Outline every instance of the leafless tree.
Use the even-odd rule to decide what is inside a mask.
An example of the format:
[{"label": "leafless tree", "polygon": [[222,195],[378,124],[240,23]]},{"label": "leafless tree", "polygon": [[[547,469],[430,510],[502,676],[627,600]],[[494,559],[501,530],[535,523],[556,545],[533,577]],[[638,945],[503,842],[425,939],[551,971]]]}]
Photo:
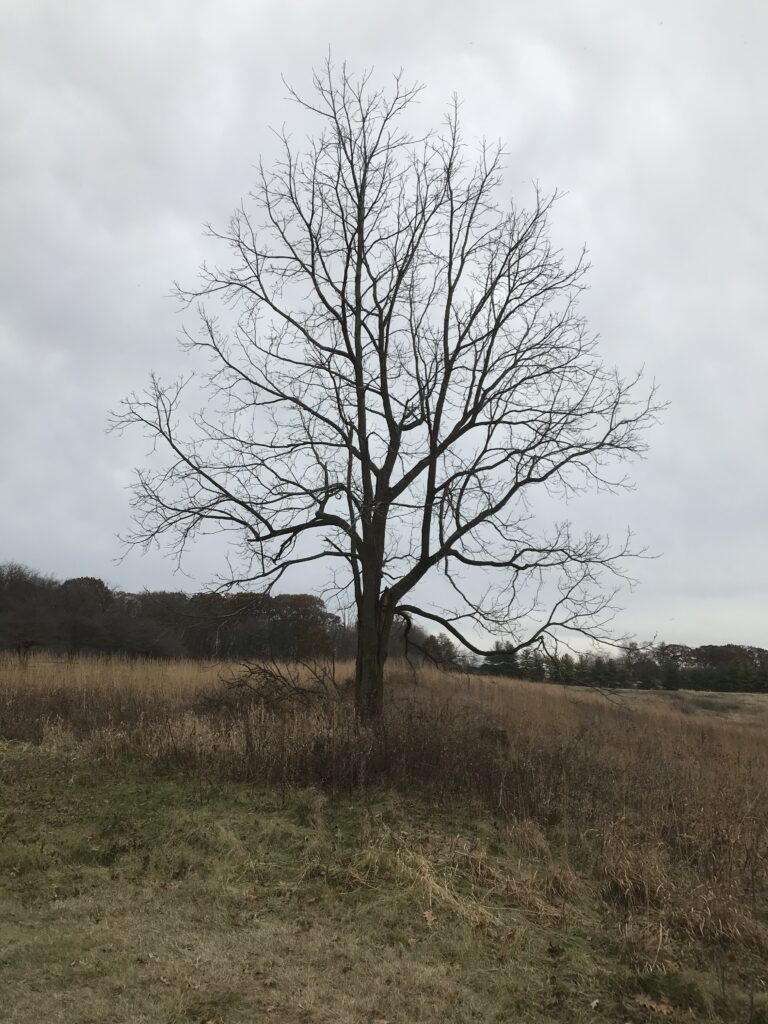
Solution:
[{"label": "leafless tree", "polygon": [[[162,469],[137,472],[132,543],[149,544],[170,535],[180,556],[192,537],[211,528],[236,532],[239,570],[228,577],[229,584],[269,589],[294,568],[325,560],[338,592],[355,601],[358,627],[356,698],[361,714],[376,715],[381,707],[387,642],[395,617],[436,623],[473,652],[485,654],[483,634],[511,637],[517,650],[571,634],[604,637],[613,607],[616,581],[629,546],[612,547],[603,535],[574,536],[566,521],[538,530],[527,497],[533,488],[567,496],[593,486],[612,490],[626,485],[609,468],[644,451],[643,430],[655,416],[655,397],[604,365],[576,305],[586,267],[583,255],[571,266],[549,240],[548,219],[557,195],[536,194],[530,210],[501,200],[503,149],[480,144],[472,152],[462,138],[455,100],[440,128],[419,139],[405,129],[406,112],[420,90],[397,75],[390,90],[375,90],[368,73],[358,77],[328,62],[314,78],[311,100],[291,91],[291,98],[319,121],[318,132],[299,153],[285,131],[279,133],[281,155],[271,170],[260,165],[255,190],[222,231],[209,230],[228,250],[227,266],[203,265],[199,287],[178,293],[200,311],[199,331],[184,334],[185,345],[211,358],[201,383],[209,390],[209,408],[182,421],[182,394],[190,378],[166,385],[153,377],[147,392],[126,399],[116,424],[141,424],[171,455]],[[436,572],[445,579],[439,606],[419,596],[421,582]]]}]

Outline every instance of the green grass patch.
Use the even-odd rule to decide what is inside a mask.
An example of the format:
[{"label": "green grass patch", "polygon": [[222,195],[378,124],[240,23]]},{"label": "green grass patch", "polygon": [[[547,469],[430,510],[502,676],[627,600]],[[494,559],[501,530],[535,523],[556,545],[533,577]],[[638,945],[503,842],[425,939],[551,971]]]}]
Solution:
[{"label": "green grass patch", "polygon": [[2,1019],[12,1023],[177,1024],[184,1022],[234,1024],[258,1021],[390,1024],[397,1022],[591,1022],[656,1020],[662,1012],[681,1019],[743,1020],[750,1003],[757,1014],[753,979],[729,969],[725,983],[708,951],[686,942],[663,950],[665,960],[689,960],[698,970],[654,970],[633,962],[621,940],[625,919],[602,897],[600,879],[589,874],[589,841],[562,833],[546,835],[533,824],[503,821],[468,801],[443,804],[382,791],[331,797],[317,790],[263,789],[176,771],[159,771],[136,757],[98,757],[75,744],[55,748],[0,744],[0,989],[3,994]]}]

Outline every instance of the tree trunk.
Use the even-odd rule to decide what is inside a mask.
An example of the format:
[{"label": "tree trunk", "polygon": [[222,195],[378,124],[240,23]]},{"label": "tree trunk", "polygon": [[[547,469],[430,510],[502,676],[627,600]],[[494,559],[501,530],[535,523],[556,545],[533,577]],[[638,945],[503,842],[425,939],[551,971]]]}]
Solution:
[{"label": "tree trunk", "polygon": [[365,720],[374,720],[380,716],[383,706],[384,678],[383,674],[387,653],[391,616],[387,616],[380,607],[379,595],[374,590],[364,593],[359,612],[357,627],[357,653],[355,683],[355,702],[358,715]]},{"label": "tree trunk", "polygon": [[357,712],[362,719],[371,720],[378,718],[381,713],[383,705],[383,678],[384,660],[379,654],[376,633],[358,627],[358,646],[355,685],[355,701]]}]

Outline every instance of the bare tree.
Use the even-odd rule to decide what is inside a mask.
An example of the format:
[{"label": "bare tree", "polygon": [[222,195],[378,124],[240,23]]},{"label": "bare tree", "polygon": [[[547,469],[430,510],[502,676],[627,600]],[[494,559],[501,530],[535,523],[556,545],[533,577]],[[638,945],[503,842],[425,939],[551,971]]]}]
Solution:
[{"label": "bare tree", "polygon": [[[240,570],[227,577],[229,584],[270,589],[291,569],[326,560],[338,594],[355,600],[358,628],[356,698],[361,714],[376,715],[381,707],[387,642],[395,617],[435,622],[475,653],[484,654],[483,634],[510,636],[516,650],[575,633],[604,638],[617,589],[605,577],[620,576],[627,543],[614,549],[603,535],[574,536],[566,521],[537,532],[527,497],[533,488],[567,496],[595,485],[608,490],[626,486],[608,467],[643,451],[642,431],[655,416],[654,393],[638,395],[638,376],[627,381],[602,363],[576,305],[586,266],[583,255],[571,266],[548,239],[548,217],[557,196],[538,192],[529,211],[501,201],[503,151],[481,144],[472,154],[462,138],[455,100],[439,130],[417,139],[405,129],[403,116],[420,91],[397,75],[390,91],[373,89],[369,73],[356,77],[327,63],[315,76],[312,99],[290,96],[319,121],[319,131],[299,153],[286,132],[279,133],[282,154],[270,170],[260,165],[255,190],[222,231],[208,230],[229,249],[228,266],[203,266],[198,288],[178,293],[199,309],[200,330],[184,334],[184,344],[211,357],[203,377],[210,405],[183,424],[181,400],[189,378],[166,385],[153,377],[147,392],[127,398],[115,422],[142,425],[172,456],[160,471],[138,471],[134,497],[135,530],[128,540],[145,545],[170,535],[179,557],[192,537],[211,528],[236,532]],[[445,578],[439,607],[419,596],[420,583],[436,572]]]}]

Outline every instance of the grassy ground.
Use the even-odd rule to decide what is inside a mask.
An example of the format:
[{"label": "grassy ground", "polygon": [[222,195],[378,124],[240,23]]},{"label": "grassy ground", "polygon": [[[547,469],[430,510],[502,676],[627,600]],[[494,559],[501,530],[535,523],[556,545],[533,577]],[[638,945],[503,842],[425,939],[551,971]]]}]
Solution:
[{"label": "grassy ground", "polygon": [[9,663],[0,675],[0,1021],[20,1024],[249,1023],[262,1020],[378,1024],[418,1021],[579,1022],[718,1021],[748,1024],[768,1023],[768,735],[749,700],[730,710],[709,694],[605,700],[593,694],[545,686],[423,676],[416,682],[391,679],[392,701],[379,732],[361,730],[343,707],[275,713],[252,705],[211,713],[196,702],[220,671],[211,665],[159,666],[86,661],[48,667],[42,660],[23,670]]},{"label": "grassy ground", "polygon": [[659,691],[629,690],[613,690],[611,695],[623,701],[630,707],[655,707],[661,710],[677,711],[687,715],[726,719],[733,723],[758,726],[762,728],[768,727],[768,694],[731,692],[718,692],[687,690]]},{"label": "grassy ground", "polygon": [[755,990],[760,951],[740,950],[740,962],[688,940],[669,941],[661,908],[634,916],[618,912],[592,868],[590,847],[563,833],[547,836],[534,825],[502,821],[468,802],[440,806],[387,792],[331,798],[312,790],[281,792],[154,769],[139,759],[96,757],[78,745],[33,746],[8,742],[0,747],[0,836],[0,1019],[18,1024],[50,1022],[210,1022],[233,1024],[272,1019],[285,1022],[592,1021],[679,1019],[768,1020],[768,1011]]}]

